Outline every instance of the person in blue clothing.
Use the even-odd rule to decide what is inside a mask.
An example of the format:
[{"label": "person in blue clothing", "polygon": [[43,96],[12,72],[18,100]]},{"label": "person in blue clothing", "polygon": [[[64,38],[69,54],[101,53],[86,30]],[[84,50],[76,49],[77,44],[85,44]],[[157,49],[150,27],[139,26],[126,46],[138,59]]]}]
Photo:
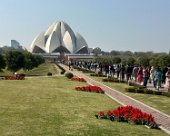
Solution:
[{"label": "person in blue clothing", "polygon": [[162,71],[158,68],[160,67],[157,67],[153,74],[154,82],[154,87],[158,89],[158,91],[160,87],[161,89],[162,75]]}]

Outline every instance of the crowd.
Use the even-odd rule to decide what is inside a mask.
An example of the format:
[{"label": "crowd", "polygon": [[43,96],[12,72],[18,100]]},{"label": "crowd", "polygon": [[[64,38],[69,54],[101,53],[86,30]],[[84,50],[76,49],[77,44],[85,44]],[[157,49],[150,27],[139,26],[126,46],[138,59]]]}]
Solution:
[{"label": "crowd", "polygon": [[129,64],[125,66],[121,64],[111,64],[113,65],[98,63],[82,61],[75,61],[74,63],[72,62],[69,64],[73,65],[96,72],[100,72],[100,73],[111,77],[115,77],[119,79],[120,80],[134,81],[146,87],[147,87],[148,82],[153,84],[153,88],[154,87],[157,89],[164,87],[170,91],[170,67],[165,67],[163,68],[150,66],[144,67],[146,66],[141,66],[135,65],[133,66]]}]

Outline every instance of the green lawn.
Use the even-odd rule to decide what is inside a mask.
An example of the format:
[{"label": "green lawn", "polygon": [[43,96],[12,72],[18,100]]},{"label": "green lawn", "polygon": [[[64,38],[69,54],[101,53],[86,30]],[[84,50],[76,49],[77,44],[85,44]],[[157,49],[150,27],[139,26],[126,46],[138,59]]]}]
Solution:
[{"label": "green lawn", "polygon": [[48,72],[50,72],[54,75],[59,73],[58,72],[55,67],[55,64],[53,63],[46,63],[48,62],[42,64],[38,67],[33,69],[34,70],[26,71],[25,74],[28,75],[47,75]]},{"label": "green lawn", "polygon": [[116,90],[121,92],[129,96],[146,104],[167,114],[170,115],[170,97],[159,95],[146,94],[134,93],[126,92],[125,89],[126,87],[130,87],[126,84],[124,83],[118,83],[108,82],[104,82],[102,81],[103,77],[94,77],[89,75],[91,74],[85,74],[96,80],[97,81],[101,82],[110,87],[116,89]]},{"label": "green lawn", "polygon": [[78,136],[105,136],[103,135],[110,136],[151,136],[163,136],[168,135],[160,130],[149,129],[144,126],[138,125],[134,125],[126,123],[112,122],[108,120],[102,120],[96,119],[94,115],[99,111],[105,111],[116,108],[119,104],[114,101],[105,95],[96,93],[78,92],[74,90],[74,87],[77,86],[85,85],[85,83],[75,82],[77,81],[71,81],[65,78],[60,76],[61,77],[39,78],[35,78],[27,79],[22,81],[20,80],[0,80],[0,136],[63,136],[67,135]]},{"label": "green lawn", "polygon": [[[19,73],[23,73],[27,75],[25,76],[33,76],[31,75],[36,76],[34,75],[46,76],[48,72],[50,72],[54,75],[59,73],[58,72],[57,68],[55,68],[55,64],[46,62],[47,63],[44,63],[40,65],[36,68],[33,69],[29,71],[25,71],[22,69],[17,72]],[[4,70],[4,72],[0,72],[0,76],[11,75],[13,75],[13,73],[7,70]]]}]

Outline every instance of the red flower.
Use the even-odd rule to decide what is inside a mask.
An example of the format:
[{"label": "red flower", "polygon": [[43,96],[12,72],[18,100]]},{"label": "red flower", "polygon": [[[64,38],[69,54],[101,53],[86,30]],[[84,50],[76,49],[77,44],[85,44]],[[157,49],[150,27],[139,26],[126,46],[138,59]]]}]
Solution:
[{"label": "red flower", "polygon": [[101,113],[100,111],[98,115],[102,117],[103,116],[105,115],[104,112],[101,111]]},{"label": "red flower", "polygon": [[112,116],[113,114],[113,112],[109,111],[107,112],[107,116]]},{"label": "red flower", "polygon": [[87,81],[83,78],[73,78],[70,80],[74,81],[78,81],[85,82]]},{"label": "red flower", "polygon": [[100,87],[96,86],[83,86],[81,87],[75,87],[76,90],[89,91],[91,92],[104,93],[104,92]]},{"label": "red flower", "polygon": [[8,80],[16,80],[14,79],[19,80],[23,80],[24,78],[24,76],[5,76],[5,79]]}]

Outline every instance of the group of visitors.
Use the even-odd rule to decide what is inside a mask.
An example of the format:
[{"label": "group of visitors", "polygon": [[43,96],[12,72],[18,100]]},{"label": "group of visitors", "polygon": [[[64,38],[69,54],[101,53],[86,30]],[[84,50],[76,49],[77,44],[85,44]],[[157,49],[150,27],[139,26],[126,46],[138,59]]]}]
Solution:
[{"label": "group of visitors", "polygon": [[164,87],[170,90],[170,67],[166,67],[162,68],[162,69],[157,66],[157,67],[150,66],[144,67],[146,66],[141,66],[135,65],[133,66],[129,64],[126,66],[125,66],[122,64],[112,64],[112,65],[105,63],[105,64],[93,62],[79,61],[77,61],[73,63],[73,65],[93,71],[101,71],[99,72],[105,75],[118,78],[120,80],[134,81],[146,87],[147,87],[148,82],[153,84],[153,86],[157,89]]},{"label": "group of visitors", "polygon": [[161,88],[163,83],[164,85],[164,87],[169,89],[170,87],[169,88],[170,82],[169,84],[170,80],[170,68],[166,67],[165,66],[162,70],[158,67],[155,67],[155,69],[152,65],[152,67],[144,67],[140,66],[138,71],[135,73],[135,77],[136,81],[140,84],[142,84],[146,87],[148,82],[151,83],[153,83],[153,86],[157,89]]}]

